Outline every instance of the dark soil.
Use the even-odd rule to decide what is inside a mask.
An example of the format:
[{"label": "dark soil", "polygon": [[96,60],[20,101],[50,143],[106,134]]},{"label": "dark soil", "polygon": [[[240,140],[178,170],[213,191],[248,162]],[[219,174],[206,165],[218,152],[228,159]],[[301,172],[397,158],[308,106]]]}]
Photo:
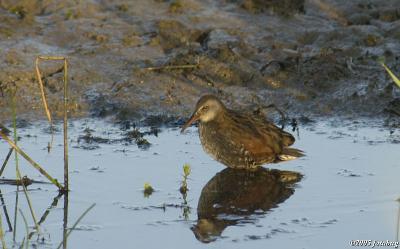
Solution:
[{"label": "dark soil", "polygon": [[[132,120],[138,123],[151,126],[168,123],[178,123],[189,114],[198,98],[205,93],[217,93],[231,108],[251,110],[258,107],[274,104],[294,117],[345,115],[358,117],[363,116],[392,115],[400,112],[400,91],[392,82],[377,61],[381,57],[395,73],[400,74],[399,54],[400,50],[400,1],[356,0],[352,1],[338,0],[217,0],[198,0],[76,1],[24,0],[18,1],[0,0],[0,96],[1,119],[10,119],[10,95],[16,90],[19,118],[31,119],[45,118],[34,68],[35,57],[39,55],[64,55],[69,59],[70,113],[73,117],[93,116],[102,118],[110,117],[120,120]],[[41,63],[44,82],[53,115],[60,117],[63,111],[62,98],[63,93],[61,63]]]}]

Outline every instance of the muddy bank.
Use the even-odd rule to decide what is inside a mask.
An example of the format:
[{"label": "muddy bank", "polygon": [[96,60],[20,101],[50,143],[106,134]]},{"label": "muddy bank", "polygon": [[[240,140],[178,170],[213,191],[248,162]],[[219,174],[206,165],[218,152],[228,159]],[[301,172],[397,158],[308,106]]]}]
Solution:
[{"label": "muddy bank", "polygon": [[[0,0],[0,101],[0,118],[5,119],[10,115],[10,92],[17,88],[18,114],[26,119],[45,118],[34,72],[34,58],[39,55],[65,55],[70,61],[69,77],[71,86],[71,116],[76,117],[89,116],[136,120],[159,123],[175,122],[181,117],[188,115],[199,96],[205,93],[217,93],[231,108],[252,109],[273,103],[294,116],[330,116],[334,115],[367,116],[388,115],[388,110],[400,113],[400,93],[376,61],[383,56],[394,72],[400,73],[399,59],[400,43],[400,2],[395,0],[377,1],[311,0],[288,0],[282,1],[264,0],[196,1],[192,0],[82,1],[18,1]],[[62,94],[60,64],[44,63],[42,67],[46,89],[53,113],[59,116],[62,112],[61,98]]]}]

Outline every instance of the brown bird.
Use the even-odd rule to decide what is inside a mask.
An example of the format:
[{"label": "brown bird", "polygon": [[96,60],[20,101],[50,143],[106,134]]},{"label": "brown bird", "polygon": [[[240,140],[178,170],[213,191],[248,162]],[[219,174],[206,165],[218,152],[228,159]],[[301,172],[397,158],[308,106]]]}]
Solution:
[{"label": "brown bird", "polygon": [[191,117],[183,126],[181,132],[182,132],[193,123],[198,120],[199,122],[199,136],[204,150],[216,160],[231,168],[240,169],[253,169],[267,163],[274,163],[294,159],[304,155],[301,150],[288,147],[296,141],[291,134],[284,131],[265,119],[259,116],[243,114],[226,108],[222,102],[214,95],[205,95],[197,102],[195,110]]}]

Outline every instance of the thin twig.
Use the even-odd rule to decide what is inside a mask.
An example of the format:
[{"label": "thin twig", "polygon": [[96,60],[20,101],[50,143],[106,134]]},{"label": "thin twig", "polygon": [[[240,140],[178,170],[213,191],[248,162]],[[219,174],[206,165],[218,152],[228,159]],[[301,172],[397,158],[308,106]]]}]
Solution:
[{"label": "thin twig", "polygon": [[[87,210],[82,213],[82,214],[74,224],[71,228],[66,235],[66,239],[65,237],[64,240],[67,240],[68,237],[80,222],[84,217],[96,204],[94,202]],[[60,249],[63,244],[63,242],[61,242],[57,248],[58,249]]]},{"label": "thin twig", "polygon": [[68,96],[68,83],[67,79],[68,75],[67,70],[67,59],[64,59],[64,111],[64,122],[63,126],[64,134],[64,191],[69,191],[69,175],[68,170],[69,172],[68,155]]},{"label": "thin twig", "polygon": [[23,219],[25,227],[26,232],[25,243],[25,248],[28,249],[29,243],[29,237],[28,239],[29,233],[29,229],[27,221],[21,209],[19,209],[19,211]]},{"label": "thin twig", "polygon": [[16,197],[14,211],[14,223],[13,238],[13,242],[16,242],[16,238],[17,224],[17,220],[18,214],[17,209],[18,211],[19,197],[19,186],[17,186]]},{"label": "thin twig", "polygon": [[2,218],[0,214],[0,239],[2,244],[2,248],[5,249],[6,249],[6,244],[4,238],[4,234],[2,222]]},{"label": "thin twig", "polygon": [[7,208],[4,200],[3,195],[0,189],[0,198],[1,204],[3,207],[3,209],[6,219],[9,229],[9,231],[13,231],[9,215],[8,214]]},{"label": "thin twig", "polygon": [[200,61],[198,57],[196,60],[196,64],[177,65],[171,65],[156,67],[151,67],[143,68],[143,69],[151,71],[158,70],[164,70],[181,69],[189,69],[196,68],[200,65]]},{"label": "thin twig", "polygon": [[[41,72],[40,74],[39,63],[40,59],[45,60],[51,59],[50,57],[38,56],[36,59],[35,64],[36,72],[40,88],[42,100],[46,114],[47,117],[50,124],[51,136],[51,141],[48,146],[48,153],[51,150],[53,142],[53,126],[52,119],[50,111],[48,107],[48,103],[45,92]],[[55,59],[59,59],[58,56],[57,58],[53,58]]]},{"label": "thin twig", "polygon": [[39,60],[42,58],[38,57],[37,56],[35,63],[36,72],[40,88],[42,100],[43,102],[44,108],[46,112],[47,117],[50,124],[52,124],[52,118],[49,110],[45,93],[44,89],[44,85],[43,83],[41,74],[39,68]]},{"label": "thin twig", "polygon": [[160,70],[164,70],[181,69],[186,69],[195,68],[199,66],[197,65],[173,65],[169,66],[153,67],[151,67],[143,68],[150,71]]},{"label": "thin twig", "polygon": [[37,163],[32,159],[23,151],[11,140],[10,139],[10,138],[0,131],[0,137],[1,137],[9,143],[11,147],[13,147],[15,151],[23,157],[36,169],[43,175],[52,183],[58,187],[59,189],[63,189],[63,187],[57,180],[53,178]]},{"label": "thin twig", "polygon": [[24,194],[27,200],[27,201],[30,211],[33,221],[34,221],[36,230],[40,233],[40,229],[34,211],[30,198],[28,194],[27,189],[23,181],[22,182],[21,174],[18,168],[17,173],[17,179],[21,180],[22,185]]},{"label": "thin twig", "polygon": [[38,56],[39,59],[46,60],[65,60],[65,57],[61,56]]},{"label": "thin twig", "polygon": [[13,179],[1,178],[0,181],[0,185],[20,185],[25,184],[23,185],[28,186],[34,183],[41,184],[51,184],[51,183],[43,181],[32,180],[26,176],[25,176],[21,178],[23,179]]},{"label": "thin twig", "polygon": [[64,197],[63,215],[63,239],[61,243],[62,243],[63,247],[63,249],[67,249],[67,240],[68,224],[68,220],[69,202],[69,193],[67,192],[65,192]]},{"label": "thin twig", "polygon": [[[16,119],[16,110],[15,91],[12,98],[12,105],[11,103],[12,108],[13,126],[13,134],[15,143],[17,144],[18,140],[17,134]],[[19,193],[19,187],[17,186],[16,200],[15,204],[14,215],[14,224],[13,237],[13,241],[15,242],[17,227],[17,223],[18,211],[17,213],[18,208],[19,196],[18,191]],[[15,157],[15,161],[16,177],[18,174],[19,164],[19,160],[18,153],[14,153]]]},{"label": "thin twig", "polygon": [[[31,214],[35,224],[36,230],[40,233],[39,226],[37,223],[36,217],[32,206],[31,201],[21,175],[19,167],[18,155],[15,152],[16,172],[17,181],[18,179],[21,183],[23,187],[23,191],[25,195]],[[16,117],[16,108],[15,93],[12,98],[12,107],[13,125],[14,143],[17,144],[17,140],[18,136],[17,137]]]},{"label": "thin twig", "polygon": [[[59,192],[57,196],[53,199],[53,201],[49,207],[46,210],[41,217],[38,223],[40,225],[45,221],[47,217],[51,210],[52,210],[57,206],[59,199],[65,194],[61,192]],[[30,240],[35,233],[35,231],[32,231],[29,235],[28,237]]]},{"label": "thin twig", "polygon": [[[64,74],[63,78],[64,88],[64,102],[63,100],[64,106],[64,186],[59,190],[68,191],[69,189],[68,164],[68,134],[67,130],[68,126],[68,80],[67,82],[68,74],[68,62],[66,58],[62,56],[38,56],[36,59],[36,72],[39,83],[43,104],[51,127],[51,131],[53,132],[52,125],[52,119],[45,94],[44,87],[41,74],[39,68],[39,60],[60,60],[64,61]],[[48,147],[50,151],[52,145],[52,141]]]},{"label": "thin twig", "polygon": [[12,148],[10,148],[9,153],[8,153],[4,162],[0,170],[0,176],[1,176],[8,162],[10,157],[11,157],[11,155],[14,149]]}]

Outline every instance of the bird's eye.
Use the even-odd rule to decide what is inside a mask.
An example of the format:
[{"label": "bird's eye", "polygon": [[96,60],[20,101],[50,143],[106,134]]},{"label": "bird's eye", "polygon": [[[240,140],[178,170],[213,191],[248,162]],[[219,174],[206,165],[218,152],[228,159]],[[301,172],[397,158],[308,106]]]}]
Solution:
[{"label": "bird's eye", "polygon": [[205,106],[203,106],[202,109],[203,112],[207,111],[209,108],[209,106],[207,105]]}]

